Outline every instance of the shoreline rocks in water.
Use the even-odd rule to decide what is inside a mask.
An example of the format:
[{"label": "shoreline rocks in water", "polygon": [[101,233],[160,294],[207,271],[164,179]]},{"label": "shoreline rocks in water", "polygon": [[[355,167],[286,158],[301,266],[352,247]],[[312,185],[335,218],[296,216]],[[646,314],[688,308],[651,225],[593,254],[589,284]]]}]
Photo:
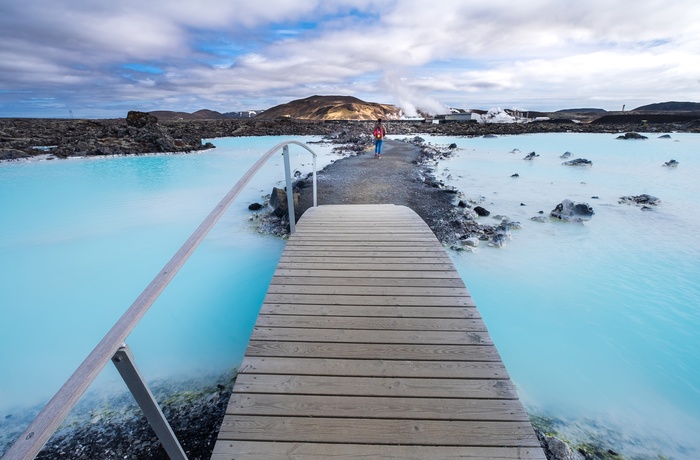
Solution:
[{"label": "shoreline rocks in water", "polygon": [[26,158],[48,154],[56,158],[65,158],[79,156],[95,156],[141,154],[146,153],[183,153],[214,148],[212,143],[202,143],[202,136],[192,132],[182,133],[173,132],[163,125],[152,115],[140,112],[130,112],[125,120],[42,120],[0,119],[0,160],[6,160],[18,157],[18,152],[23,152]]},{"label": "shoreline rocks in water", "polygon": [[[107,396],[95,393],[85,395],[36,457],[37,460],[69,459],[74,460],[114,460],[126,458],[136,460],[168,460],[168,456],[131,395],[127,391]],[[232,390],[236,374],[235,370],[216,375],[209,375],[183,380],[164,380],[148,383],[189,460],[208,460],[211,456]],[[5,429],[16,419],[24,418],[22,414],[7,415],[4,421]],[[22,430],[15,430],[15,435],[5,447],[9,448]],[[20,425],[22,421],[18,420],[13,423]],[[0,444],[0,454],[4,451]],[[33,417],[36,413],[26,414]]]},{"label": "shoreline rocks in water", "polygon": [[592,166],[593,163],[590,160],[581,158],[577,158],[577,159],[567,161],[562,163],[563,165],[572,166]]},{"label": "shoreline rocks in water", "polygon": [[560,203],[550,212],[550,216],[566,222],[582,222],[590,220],[595,213],[592,208],[588,203],[576,203],[568,199],[565,199]]},{"label": "shoreline rocks in water", "polygon": [[[345,151],[361,152],[361,140],[368,136],[374,121],[349,121],[345,120],[311,121],[288,119],[273,120],[251,119],[159,120],[151,114],[140,112],[130,112],[125,119],[46,119],[0,118],[0,160],[19,160],[48,154],[56,158],[103,155],[133,155],[149,153],[179,152],[184,153],[215,147],[202,141],[207,138],[284,135],[314,135],[335,138]],[[639,139],[645,137],[634,132],[640,125],[634,120],[621,118],[606,122],[578,123],[550,121],[531,123],[500,124],[460,123],[430,123],[396,120],[388,122],[391,134],[410,135],[417,134],[472,137],[479,136],[490,137],[534,133],[603,133],[616,134],[627,132],[620,138]],[[644,132],[700,132],[700,122],[694,120],[682,122],[654,122],[651,115]]]},{"label": "shoreline rocks in water", "polygon": [[646,194],[643,194],[635,196],[625,196],[621,197],[618,201],[619,204],[630,204],[638,205],[644,207],[652,206],[656,206],[660,204],[660,199],[654,196]]}]

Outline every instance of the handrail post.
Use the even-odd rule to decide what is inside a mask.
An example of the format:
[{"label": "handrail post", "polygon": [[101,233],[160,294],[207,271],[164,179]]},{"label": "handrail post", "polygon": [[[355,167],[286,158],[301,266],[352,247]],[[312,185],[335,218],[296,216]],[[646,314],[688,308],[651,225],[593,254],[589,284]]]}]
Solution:
[{"label": "handrail post", "polygon": [[295,234],[295,221],[294,200],[292,187],[291,172],[289,153],[289,147],[287,143],[283,147],[283,152],[285,173],[286,185],[286,190],[288,209],[288,214],[290,226],[290,234]]},{"label": "handrail post", "polygon": [[316,173],[317,165],[317,161],[316,154],[312,152],[313,162],[313,206],[317,208],[317,177]]},{"label": "handrail post", "polygon": [[188,460],[185,453],[161,409],[136,366],[133,355],[129,347],[124,343],[114,355],[112,361],[144,414],[148,422],[163,446],[167,454],[171,460]]}]

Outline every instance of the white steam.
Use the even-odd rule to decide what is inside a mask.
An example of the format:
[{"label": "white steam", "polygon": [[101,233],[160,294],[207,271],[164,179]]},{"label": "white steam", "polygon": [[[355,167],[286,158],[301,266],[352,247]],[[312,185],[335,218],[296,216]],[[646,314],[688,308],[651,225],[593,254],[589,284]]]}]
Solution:
[{"label": "white steam", "polygon": [[397,72],[385,72],[382,82],[384,90],[390,94],[395,100],[396,105],[401,108],[405,117],[414,117],[419,116],[419,111],[433,115],[449,113],[449,108],[432,97],[420,94],[418,92],[406,85]]}]

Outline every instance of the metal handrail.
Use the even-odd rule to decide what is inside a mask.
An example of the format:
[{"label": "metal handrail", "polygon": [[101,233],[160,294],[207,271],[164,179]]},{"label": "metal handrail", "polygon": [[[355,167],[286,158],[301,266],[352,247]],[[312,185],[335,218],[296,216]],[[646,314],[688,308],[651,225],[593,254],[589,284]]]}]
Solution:
[{"label": "metal handrail", "polygon": [[[36,456],[107,363],[122,349],[125,340],[148,310],[238,195],[261,168],[280,148],[284,149],[287,196],[292,198],[288,148],[290,144],[298,145],[309,151],[313,156],[313,183],[314,205],[317,206],[316,175],[316,155],[306,144],[296,141],[285,141],[275,146],[267,152],[250,168],[217,205],[103,338],[47,404],[2,458],[2,460],[29,460]],[[288,199],[290,227],[293,231],[294,214],[293,199]]]}]

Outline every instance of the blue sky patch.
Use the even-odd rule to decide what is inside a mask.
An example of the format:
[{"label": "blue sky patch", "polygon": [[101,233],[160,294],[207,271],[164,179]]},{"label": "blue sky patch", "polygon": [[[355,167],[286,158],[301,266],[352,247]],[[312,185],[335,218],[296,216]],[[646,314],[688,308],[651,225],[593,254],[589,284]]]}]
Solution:
[{"label": "blue sky patch", "polygon": [[125,69],[132,70],[138,72],[152,74],[160,74],[164,73],[163,69],[154,65],[145,64],[139,63],[129,63],[121,65]]}]

